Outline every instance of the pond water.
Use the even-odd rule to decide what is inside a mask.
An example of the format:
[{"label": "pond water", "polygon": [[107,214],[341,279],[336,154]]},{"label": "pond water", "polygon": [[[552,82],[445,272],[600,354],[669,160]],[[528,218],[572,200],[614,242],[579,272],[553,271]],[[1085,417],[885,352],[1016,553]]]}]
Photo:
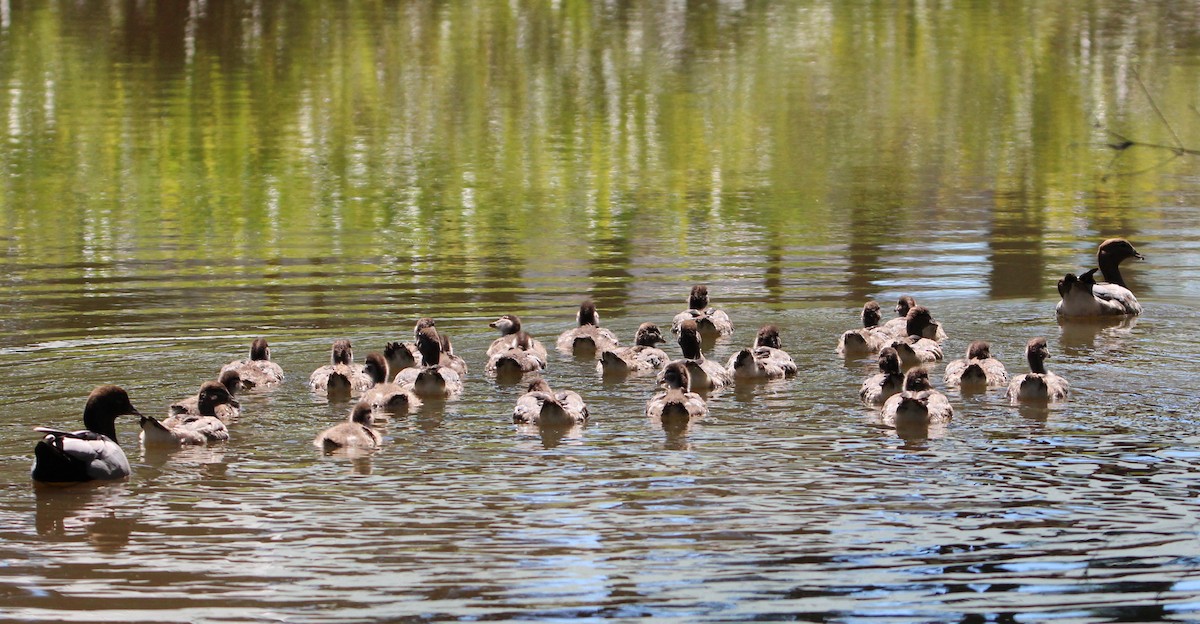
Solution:
[{"label": "pond water", "polygon": [[[447,620],[1190,621],[1200,617],[1200,394],[1194,388],[1200,344],[1200,190],[1195,157],[1152,147],[1108,148],[1121,140],[1200,148],[1200,9],[1191,3],[1035,3],[733,2],[27,3],[0,1],[0,620],[32,621],[443,621]],[[552,352],[546,378],[582,394],[592,413],[587,427],[561,435],[515,430],[510,413],[520,389],[483,375],[490,320],[514,312],[544,342],[570,327],[583,297],[595,299],[605,324],[627,342],[641,321],[668,324],[695,283],[706,284],[737,330],[709,351],[721,362],[771,322],[802,369],[797,378],[710,395],[708,418],[670,435],[643,415],[653,380],[602,381],[591,362]],[[924,438],[901,438],[857,399],[872,360],[841,360],[833,347],[869,297],[889,308],[900,294],[912,294],[948,328],[947,355],[958,358],[972,339],[987,339],[1011,372],[1022,372],[1025,341],[1047,336],[1051,368],[1071,381],[1071,400],[1046,411],[1010,408],[999,393],[951,397],[955,420]],[[104,382],[125,386],[140,411],[158,414],[244,352],[254,337],[265,336],[288,378],[279,389],[242,395],[243,414],[226,444],[164,452],[140,448],[134,418],[117,421],[134,473],[126,483],[43,491],[28,480],[37,425],[77,429],[87,392]],[[310,393],[305,383],[338,337],[352,339],[357,360],[410,333],[419,316],[433,316],[471,367],[463,397],[386,423],[382,449],[364,456],[321,455],[310,441],[351,407]],[[1147,259],[1123,268],[1146,313],[1127,324],[1058,324],[1056,279],[1093,266],[1096,244],[1110,236],[1128,236]]]}]

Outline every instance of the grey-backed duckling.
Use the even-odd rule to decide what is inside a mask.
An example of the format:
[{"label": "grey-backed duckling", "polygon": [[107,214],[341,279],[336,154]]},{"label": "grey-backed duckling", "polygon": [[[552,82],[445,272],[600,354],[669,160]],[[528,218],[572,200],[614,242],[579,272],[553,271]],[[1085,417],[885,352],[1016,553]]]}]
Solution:
[{"label": "grey-backed duckling", "polygon": [[864,404],[875,406],[881,405],[889,398],[895,394],[902,392],[904,388],[904,378],[898,353],[892,347],[883,347],[878,356],[878,362],[879,372],[865,379],[860,389],[860,397]]},{"label": "grey-backed duckling", "polygon": [[[897,317],[880,326],[882,332],[894,339],[910,336],[908,325],[908,314],[912,308],[917,306],[914,298],[909,295],[902,295],[898,300],[895,309]],[[941,325],[930,317],[929,321],[922,329],[920,336],[940,343],[946,340],[947,336]]]},{"label": "grey-backed duckling", "polygon": [[1015,376],[1007,387],[1006,398],[1014,405],[1024,402],[1039,403],[1059,402],[1066,399],[1069,393],[1069,384],[1064,378],[1047,370],[1044,363],[1049,355],[1047,343],[1044,337],[1035,337],[1027,342],[1026,353],[1031,372]]},{"label": "grey-backed duckling", "polygon": [[382,439],[380,435],[372,426],[374,421],[372,408],[370,404],[360,401],[353,408],[347,421],[330,427],[318,434],[314,440],[314,446],[328,453],[340,450],[374,450],[380,446]]},{"label": "grey-backed duckling", "polygon": [[[702,352],[700,333],[697,324],[694,320],[688,319],[680,323],[678,342],[682,352],[683,358],[675,361],[684,365],[688,370],[690,378],[690,387],[694,390],[709,391],[725,387],[733,383],[733,375],[724,367],[717,362],[705,358]],[[664,383],[665,368],[664,372],[659,374],[658,379],[659,384]]]},{"label": "grey-backed duckling", "polygon": [[[227,414],[224,420],[228,421],[240,415],[240,404],[233,398],[242,387],[240,374],[234,369],[223,369],[217,381],[227,390],[229,397],[228,405],[233,409],[234,413]],[[199,402],[202,392],[179,400],[170,406],[168,411],[172,415],[183,414],[200,415]]]},{"label": "grey-backed duckling", "polygon": [[396,375],[394,382],[422,399],[446,399],[458,396],[463,391],[463,379],[453,368],[441,365],[442,342],[435,328],[430,326],[421,329],[417,337],[417,346],[420,353],[422,362],[433,362],[418,368],[408,368],[401,371]]},{"label": "grey-backed duckling", "polygon": [[619,340],[610,330],[600,327],[599,314],[593,301],[589,299],[582,302],[576,316],[577,326],[562,333],[557,339],[556,346],[559,351],[566,353],[572,353],[577,356],[590,358],[599,353],[617,348],[619,344]]},{"label": "grey-backed duckling", "polygon": [[715,338],[728,336],[733,333],[733,328],[730,318],[724,311],[709,306],[709,295],[707,287],[703,285],[694,285],[689,295],[688,309],[676,315],[673,320],[672,327],[673,334],[679,335],[681,324],[688,319],[695,322],[701,334]]},{"label": "grey-backed duckling", "polygon": [[[1059,281],[1058,288],[1061,298],[1056,307],[1056,314],[1065,317],[1105,317],[1129,315],[1139,315],[1143,308],[1126,285],[1118,267],[1123,261],[1132,258],[1145,259],[1127,239],[1115,238],[1103,241],[1100,245],[1097,254],[1098,269],[1093,269],[1077,277],[1070,273]],[[1102,272],[1107,282],[1096,282],[1094,276],[1097,270]]]},{"label": "grey-backed duckling", "polygon": [[889,346],[896,350],[903,364],[909,367],[942,360],[943,356],[942,348],[938,342],[924,336],[933,322],[927,309],[920,305],[911,307],[907,314],[907,336],[893,340]]},{"label": "grey-backed duckling", "polygon": [[596,370],[606,376],[615,376],[660,371],[668,361],[667,353],[655,346],[666,342],[658,326],[650,321],[640,324],[635,333],[634,345],[629,347],[618,347],[600,352]]},{"label": "grey-backed duckling", "polygon": [[964,391],[971,389],[978,390],[1003,387],[1008,384],[1008,374],[1002,362],[991,356],[989,343],[981,340],[971,341],[966,353],[966,358],[952,361],[947,364],[944,373],[944,383],[950,387],[960,386]]},{"label": "grey-backed duckling", "polygon": [[545,380],[539,377],[528,385],[527,392],[518,398],[513,414],[513,423],[518,424],[526,424],[547,427],[568,427],[585,423],[589,415],[587,407],[580,395],[572,391],[553,391]]},{"label": "grey-backed duckling", "polygon": [[369,404],[374,412],[376,418],[382,417],[386,414],[402,415],[413,410],[421,405],[421,401],[415,394],[405,387],[389,381],[390,377],[389,365],[385,356],[378,353],[370,353],[366,358],[364,370],[372,379],[373,385],[363,393],[359,401]]},{"label": "grey-backed duckling", "polygon": [[661,421],[664,428],[684,429],[692,420],[704,417],[708,410],[704,399],[698,394],[692,392],[689,370],[682,362],[676,361],[668,364],[663,370],[662,381],[664,391],[652,397],[647,403],[646,413],[650,418]]},{"label": "grey-backed duckling", "polygon": [[520,318],[515,315],[507,314],[488,324],[491,327],[496,329],[502,334],[489,347],[486,354],[490,358],[500,353],[516,348],[531,351],[544,363],[547,359],[548,355],[544,346],[532,336],[523,330]]},{"label": "grey-backed duckling", "polygon": [[361,368],[353,365],[353,355],[350,340],[339,339],[334,342],[331,349],[331,363],[317,369],[310,374],[309,385],[314,392],[333,395],[349,395],[363,392],[372,385],[372,380]]},{"label": "grey-backed duckling", "polygon": [[884,423],[899,429],[907,427],[926,427],[932,424],[947,424],[953,416],[953,410],[946,396],[932,387],[927,370],[923,368],[914,368],[907,373],[903,392],[893,395],[886,400],[881,411]]},{"label": "grey-backed duckling", "polygon": [[878,303],[874,301],[868,301],[864,305],[860,315],[862,327],[852,330],[847,330],[840,335],[836,349],[837,354],[851,358],[865,356],[879,351],[891,341],[892,336],[879,325],[881,318],[881,309]]},{"label": "grey-backed duckling", "polygon": [[274,387],[282,383],[284,379],[284,374],[281,367],[270,359],[270,350],[267,340],[260,337],[252,341],[248,359],[232,361],[221,368],[221,374],[231,370],[238,373],[242,390],[257,388],[261,389]]},{"label": "grey-backed duckling", "polygon": [[131,403],[127,391],[115,385],[103,385],[94,389],[89,396],[83,412],[84,430],[70,432],[39,426],[34,430],[45,435],[34,447],[35,458],[31,471],[31,479],[38,484],[65,485],[87,481],[125,479],[131,472],[130,465],[118,442],[115,426],[116,417],[127,415],[142,416]]},{"label": "grey-backed duckling", "polygon": [[487,351],[489,359],[485,366],[485,371],[502,379],[519,379],[523,374],[542,370],[546,367],[547,357],[545,348],[535,339],[521,328],[520,319],[514,315],[504,315],[489,325],[502,333],[502,337],[494,341]]},{"label": "grey-backed duckling", "polygon": [[764,325],[757,334],[752,348],[743,349],[732,355],[726,365],[726,370],[732,374],[735,380],[760,380],[777,379],[796,374],[798,368],[791,356],[781,349],[781,341],[778,328],[773,325]]},{"label": "grey-backed duckling", "polygon": [[147,446],[166,446],[199,445],[229,440],[229,434],[226,423],[232,420],[240,411],[226,385],[215,381],[204,382],[197,395],[196,409],[195,413],[177,412],[162,421],[150,416],[142,416],[140,422],[142,431],[140,435],[141,442]]}]

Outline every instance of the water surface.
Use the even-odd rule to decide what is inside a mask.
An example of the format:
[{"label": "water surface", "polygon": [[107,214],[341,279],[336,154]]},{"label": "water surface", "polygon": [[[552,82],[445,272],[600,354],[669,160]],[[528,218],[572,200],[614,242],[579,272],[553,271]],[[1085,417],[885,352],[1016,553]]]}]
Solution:
[{"label": "water surface", "polygon": [[[1195,369],[1200,201],[1194,158],[1142,146],[1114,153],[1115,133],[1146,142],[1200,146],[1198,9],[1189,3],[956,6],[865,2],[344,3],[0,3],[0,456],[0,619],[69,621],[439,621],[450,620],[1189,621],[1200,611]],[[482,375],[491,319],[514,312],[545,342],[570,327],[581,298],[593,297],[607,326],[629,341],[639,322],[669,323],[694,283],[706,283],[737,329],[709,353],[722,361],[771,322],[803,370],[795,379],[712,395],[709,418],[670,435],[643,416],[651,379],[604,383],[589,362],[554,353],[546,374],[553,385],[580,391],[593,414],[585,429],[557,435],[515,430],[510,413],[519,389]],[[1053,369],[1071,381],[1071,401],[1047,411],[1011,408],[999,394],[950,395],[956,419],[927,438],[903,439],[858,403],[857,388],[873,362],[837,358],[833,346],[869,297],[889,307],[906,292],[930,307],[951,334],[945,350],[958,358],[972,338],[988,339],[1011,372],[1021,372],[1024,341],[1046,335]],[[157,414],[238,356],[263,335],[289,378],[279,389],[242,396],[244,413],[227,444],[168,452],[141,449],[132,418],[117,423],[135,472],[128,482],[60,491],[33,490],[28,477],[36,426],[77,427],[86,393],[101,382],[124,385],[140,410]],[[352,339],[358,357],[408,335],[418,316],[434,316],[472,368],[463,398],[388,422],[382,450],[360,457],[322,456],[310,440],[351,408],[310,394],[304,383],[338,337]],[[1060,325],[1053,316],[1056,279],[1091,266],[1098,241],[1114,235],[1131,238],[1148,259],[1124,269],[1147,313],[1126,325]]]}]

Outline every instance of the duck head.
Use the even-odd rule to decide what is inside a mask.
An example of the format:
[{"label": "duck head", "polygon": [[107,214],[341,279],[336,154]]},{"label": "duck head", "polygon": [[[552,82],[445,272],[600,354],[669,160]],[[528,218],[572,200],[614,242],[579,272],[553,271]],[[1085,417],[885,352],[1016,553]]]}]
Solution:
[{"label": "duck head", "polygon": [[115,427],[115,418],[124,415],[130,415],[141,416],[140,412],[132,405],[127,393],[123,388],[113,385],[103,385],[94,389],[89,396],[84,409],[83,419],[86,429],[104,435],[118,443]]},{"label": "duck head", "polygon": [[909,336],[922,336],[925,328],[932,324],[932,318],[930,312],[923,306],[915,305],[908,309],[906,316],[906,331]]},{"label": "duck head", "polygon": [[352,348],[350,340],[340,339],[333,342],[331,350],[331,363],[334,365],[341,364],[350,365],[353,360]]},{"label": "duck head", "polygon": [[521,320],[515,315],[507,314],[490,323],[489,327],[495,328],[503,335],[510,335],[521,331]]},{"label": "duck head", "polygon": [[987,341],[977,340],[970,343],[966,352],[968,360],[973,359],[987,359],[991,357],[990,352],[990,345]]},{"label": "duck head", "polygon": [[869,301],[864,304],[861,314],[862,323],[864,328],[868,328],[878,326],[882,318],[881,308],[877,302],[873,301]]},{"label": "duck head", "polygon": [[663,384],[669,389],[677,389],[686,392],[690,392],[690,375],[687,368],[684,364],[677,362],[672,362],[666,366],[663,372]]},{"label": "duck head", "polygon": [[384,383],[389,379],[390,373],[389,367],[386,358],[382,355],[376,352],[367,354],[364,365],[364,371],[372,380],[374,384],[380,384]]},{"label": "duck head", "polygon": [[593,301],[589,299],[582,302],[577,313],[577,324],[580,326],[590,325],[595,326],[599,326],[599,314]]},{"label": "duck head", "polygon": [[1134,258],[1144,261],[1144,256],[1138,252],[1129,241],[1123,238],[1115,238],[1102,241],[1097,253],[1097,262],[1099,270],[1103,273],[1108,282],[1125,287],[1125,284],[1119,270],[1119,266],[1125,259]]},{"label": "duck head", "polygon": [[217,381],[225,387],[231,396],[235,395],[241,387],[242,379],[237,370],[229,369],[221,373]]},{"label": "duck head", "polygon": [[197,395],[199,413],[204,416],[216,416],[215,410],[217,406],[227,404],[237,408],[241,405],[235,400],[230,392],[221,383],[213,381],[203,383]]},{"label": "duck head", "polygon": [[442,347],[440,337],[434,328],[430,326],[421,329],[417,336],[417,347],[422,359],[423,366],[433,366],[439,364]]},{"label": "duck head", "polygon": [[684,358],[696,360],[702,358],[701,339],[697,323],[693,319],[689,319],[682,322],[679,327],[679,334],[678,341]]},{"label": "duck head", "polygon": [[897,304],[894,309],[898,317],[905,317],[912,307],[916,306],[915,299],[911,296],[907,295],[903,295],[898,298]]},{"label": "duck head", "polygon": [[890,375],[902,375],[901,359],[898,352],[891,346],[883,348],[879,353],[878,358],[878,367],[881,372]]},{"label": "duck head", "polygon": [[929,376],[928,370],[923,367],[918,367],[909,371],[905,377],[905,383],[904,390],[910,392],[919,392],[933,389]]},{"label": "duck head", "polygon": [[776,326],[767,324],[763,326],[758,332],[756,336],[755,343],[755,347],[768,347],[776,349],[781,349],[781,341],[779,331]]},{"label": "duck head", "polygon": [[694,310],[702,311],[708,308],[709,304],[709,294],[706,285],[695,285],[691,290],[689,297],[689,309]]},{"label": "duck head", "polygon": [[1044,337],[1036,337],[1029,340],[1026,347],[1026,356],[1032,373],[1045,374],[1046,372],[1044,362],[1049,356],[1047,341]]},{"label": "duck head", "polygon": [[640,325],[635,333],[635,344],[641,346],[653,347],[657,344],[665,343],[666,341],[657,325],[651,322],[645,322]]},{"label": "duck head", "polygon": [[373,425],[374,419],[371,405],[365,401],[359,401],[352,409],[348,421],[368,427]]},{"label": "duck head", "polygon": [[252,361],[270,361],[270,351],[268,343],[266,339],[260,337],[255,339],[252,343],[250,348],[249,359]]}]

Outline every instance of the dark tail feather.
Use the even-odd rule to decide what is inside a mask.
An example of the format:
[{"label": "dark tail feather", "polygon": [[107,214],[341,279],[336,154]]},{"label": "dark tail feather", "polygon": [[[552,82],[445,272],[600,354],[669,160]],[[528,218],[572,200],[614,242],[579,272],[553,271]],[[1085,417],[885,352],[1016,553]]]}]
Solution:
[{"label": "dark tail feather", "polygon": [[976,363],[971,363],[964,370],[961,377],[961,384],[966,385],[986,385],[987,381],[986,373],[980,365]]},{"label": "dark tail feather", "polygon": [[629,367],[625,360],[612,351],[606,351],[601,354],[600,359],[605,372],[610,374],[625,373],[629,371]]}]

